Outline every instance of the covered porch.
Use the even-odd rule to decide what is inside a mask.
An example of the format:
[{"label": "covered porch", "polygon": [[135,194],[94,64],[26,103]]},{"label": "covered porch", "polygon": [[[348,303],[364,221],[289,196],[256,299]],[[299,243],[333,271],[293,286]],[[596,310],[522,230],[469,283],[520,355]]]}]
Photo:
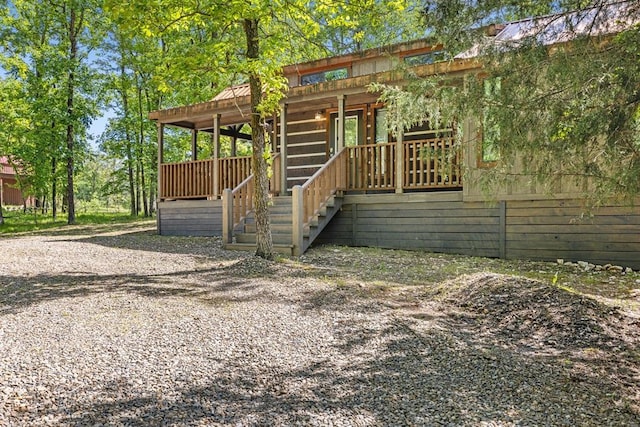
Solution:
[{"label": "covered porch", "polygon": [[[339,200],[345,193],[360,194],[397,193],[462,189],[461,154],[452,125],[436,129],[420,125],[394,136],[388,133],[386,125],[386,109],[367,88],[372,81],[396,81],[397,77],[393,71],[291,87],[279,111],[268,123],[268,140],[272,155],[270,190],[274,196],[290,198],[286,232],[287,252],[301,254],[329,220],[333,207],[339,206]],[[232,134],[249,121],[249,95],[246,87],[240,86],[225,90],[210,102],[155,112],[150,116],[158,122],[158,187],[159,202],[198,200],[220,201],[223,240],[230,245],[236,243],[238,234],[246,231],[247,221],[251,221],[253,189],[250,156],[220,156],[220,137]],[[166,127],[178,127],[192,131],[192,160],[179,162],[164,162],[164,132]],[[210,158],[198,159],[197,136],[203,133],[209,136],[212,148]],[[431,72],[441,65],[428,65]],[[250,137],[246,130],[243,138]]]}]

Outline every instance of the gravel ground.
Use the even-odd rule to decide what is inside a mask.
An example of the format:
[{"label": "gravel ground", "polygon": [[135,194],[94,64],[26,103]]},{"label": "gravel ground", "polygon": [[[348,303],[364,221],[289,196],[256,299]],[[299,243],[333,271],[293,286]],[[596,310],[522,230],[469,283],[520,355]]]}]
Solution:
[{"label": "gravel ground", "polygon": [[[501,272],[507,264],[500,261],[410,252],[328,247],[314,248],[301,258],[267,262],[242,253],[221,250],[219,239],[158,237],[151,231],[132,229],[98,233],[78,228],[75,233],[1,237],[0,284],[0,426],[203,425],[263,426],[268,425],[377,426],[397,425],[488,426],[640,426],[640,292],[640,276],[635,273],[615,277],[603,272],[602,282],[613,281],[624,289],[625,296],[588,296],[547,282]],[[523,266],[529,269],[556,268],[538,263]],[[563,275],[577,281],[582,275],[563,270]]]}]

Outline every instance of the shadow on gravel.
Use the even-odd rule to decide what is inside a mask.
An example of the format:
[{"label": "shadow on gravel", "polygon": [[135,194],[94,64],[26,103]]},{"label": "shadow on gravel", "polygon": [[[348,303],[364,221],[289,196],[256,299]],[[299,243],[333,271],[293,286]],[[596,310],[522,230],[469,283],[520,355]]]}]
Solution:
[{"label": "shadow on gravel", "polygon": [[[218,268],[201,269],[197,271],[188,270],[169,273],[141,275],[131,274],[101,275],[77,273],[73,274],[56,274],[52,275],[42,274],[27,276],[0,275],[0,315],[4,315],[14,313],[32,305],[63,298],[76,298],[109,293],[128,293],[152,298],[179,297],[200,299],[206,303],[212,301],[222,301],[226,298],[230,302],[239,302],[245,300],[254,300],[261,297],[261,293],[254,283],[237,276],[235,264]],[[236,296],[241,289],[243,297]],[[232,298],[226,295],[234,293]],[[201,276],[196,279],[195,275]]]},{"label": "shadow on gravel", "polygon": [[[200,387],[183,387],[172,398],[146,394],[132,386],[115,390],[104,390],[95,402],[75,401],[64,402],[64,409],[48,413],[65,425],[213,425],[441,425],[558,425],[575,426],[598,425],[638,425],[639,419],[624,403],[622,396],[627,391],[613,380],[602,375],[577,379],[571,376],[571,370],[559,359],[533,356],[493,347],[491,338],[459,333],[446,322],[423,332],[417,332],[406,321],[397,321],[385,328],[375,331],[349,326],[339,347],[341,360],[328,359],[290,372],[276,372],[268,366],[256,366],[241,360],[229,360],[223,368],[212,373],[207,385]],[[377,348],[375,352],[362,351]]]},{"label": "shadow on gravel", "polygon": [[155,230],[148,229],[144,230],[138,229],[130,232],[114,234],[93,235],[88,237],[70,240],[70,241],[94,244],[110,248],[135,250],[155,252],[171,254],[180,254],[212,257],[218,259],[237,259],[241,257],[251,256],[250,253],[231,251],[223,251],[221,237],[194,237],[172,236],[159,236]]}]

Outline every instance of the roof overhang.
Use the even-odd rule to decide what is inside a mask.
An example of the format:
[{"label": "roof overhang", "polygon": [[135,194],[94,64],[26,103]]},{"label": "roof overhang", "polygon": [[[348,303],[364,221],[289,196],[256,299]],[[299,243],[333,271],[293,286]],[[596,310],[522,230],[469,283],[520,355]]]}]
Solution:
[{"label": "roof overhang", "polygon": [[[369,86],[373,83],[395,84],[402,85],[407,83],[407,77],[404,72],[393,70],[304,86],[298,86],[290,88],[282,103],[287,105],[290,113],[305,110],[330,108],[337,104],[337,96],[342,95],[347,96],[347,105],[359,104],[373,96],[369,91]],[[151,112],[149,118],[160,123],[184,128],[204,130],[213,128],[213,119],[215,115],[220,115],[220,122],[222,126],[249,122],[250,113],[250,95],[245,95],[230,99],[223,99]],[[453,77],[467,73],[482,67],[477,59],[459,59],[451,61],[412,67],[412,73],[421,77],[433,75],[445,75]]]}]

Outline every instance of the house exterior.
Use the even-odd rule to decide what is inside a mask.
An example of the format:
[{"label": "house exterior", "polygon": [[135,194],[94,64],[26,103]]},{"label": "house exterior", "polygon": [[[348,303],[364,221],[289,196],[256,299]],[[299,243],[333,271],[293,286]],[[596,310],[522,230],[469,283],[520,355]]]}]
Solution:
[{"label": "house exterior", "polygon": [[0,206],[17,206],[32,205],[34,200],[30,197],[25,198],[20,189],[17,188],[17,175],[15,169],[10,165],[9,160],[6,156],[0,156]]},{"label": "house exterior", "polygon": [[[440,62],[441,48],[425,39],[362,52],[287,66],[282,70],[290,85],[278,115],[271,120],[271,144],[273,160],[271,224],[276,249],[286,254],[301,255],[313,242],[419,250],[493,257],[585,261],[601,264],[613,263],[640,269],[640,213],[637,207],[610,206],[599,209],[589,220],[575,221],[582,211],[580,193],[569,180],[559,185],[551,197],[545,189],[523,180],[495,193],[488,204],[477,182],[485,167],[480,154],[481,134],[477,120],[461,122],[463,150],[456,149],[453,125],[431,130],[427,125],[417,126],[393,137],[387,133],[385,121],[386,108],[368,88],[372,82],[402,85],[403,74],[395,70],[402,61],[418,76],[446,73],[452,77],[481,72],[480,64],[469,54],[460,55],[453,61]],[[249,120],[249,88],[243,85],[227,89],[208,102],[153,112],[150,117],[158,122],[158,157],[159,171],[158,232],[163,235],[221,235],[228,249],[255,249],[251,212],[252,183],[249,157],[219,157],[220,137],[251,138],[237,130]],[[165,164],[163,156],[165,127],[191,129],[193,161]],[[203,132],[211,135],[212,159],[198,159],[197,136]],[[509,25],[495,29],[495,34],[517,34],[517,28]]]}]

